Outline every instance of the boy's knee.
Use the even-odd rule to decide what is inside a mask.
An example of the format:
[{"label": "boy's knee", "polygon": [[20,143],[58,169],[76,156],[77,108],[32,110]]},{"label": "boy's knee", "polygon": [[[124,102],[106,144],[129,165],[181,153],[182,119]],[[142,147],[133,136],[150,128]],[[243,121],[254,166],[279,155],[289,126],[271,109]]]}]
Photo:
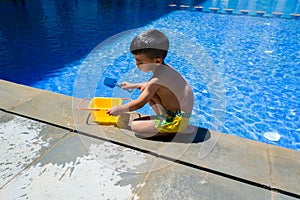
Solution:
[{"label": "boy's knee", "polygon": [[135,121],[132,121],[131,124],[131,130],[134,132],[138,133],[142,133],[143,131],[143,127],[139,126],[137,122],[136,124]]},{"label": "boy's knee", "polygon": [[155,136],[157,133],[157,131],[153,132],[152,130],[148,130],[141,126],[138,125],[140,124],[132,122],[131,125],[131,129],[134,133],[135,132],[136,135],[141,138],[149,138]]}]

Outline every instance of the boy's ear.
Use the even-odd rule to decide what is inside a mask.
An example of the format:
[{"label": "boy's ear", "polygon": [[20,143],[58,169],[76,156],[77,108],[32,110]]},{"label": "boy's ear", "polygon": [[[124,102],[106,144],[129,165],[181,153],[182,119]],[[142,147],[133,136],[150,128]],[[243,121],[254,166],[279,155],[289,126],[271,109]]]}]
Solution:
[{"label": "boy's ear", "polygon": [[162,65],[163,61],[162,57],[158,57],[156,58],[155,59],[155,63],[161,63]]}]

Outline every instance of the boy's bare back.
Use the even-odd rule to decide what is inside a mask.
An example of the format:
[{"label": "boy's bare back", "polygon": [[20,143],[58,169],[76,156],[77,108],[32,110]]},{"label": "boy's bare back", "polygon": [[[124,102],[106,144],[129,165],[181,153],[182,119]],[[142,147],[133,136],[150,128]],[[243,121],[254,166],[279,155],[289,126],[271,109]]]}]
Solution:
[{"label": "boy's bare back", "polygon": [[191,113],[193,108],[194,98],[193,93],[191,88],[187,82],[176,70],[171,67],[167,65],[162,64],[157,66],[154,72],[152,77],[147,84],[150,86],[153,84],[157,84],[157,89],[155,95],[154,93],[154,98],[160,100],[161,105],[165,110],[174,111],[183,111],[187,113]]}]

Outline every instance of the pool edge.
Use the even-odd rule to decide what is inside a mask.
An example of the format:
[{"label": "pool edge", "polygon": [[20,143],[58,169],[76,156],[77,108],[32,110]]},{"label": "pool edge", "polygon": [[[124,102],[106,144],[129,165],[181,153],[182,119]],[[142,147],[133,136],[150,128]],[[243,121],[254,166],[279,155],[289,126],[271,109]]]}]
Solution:
[{"label": "pool edge", "polygon": [[254,186],[281,193],[294,197],[300,198],[300,189],[296,187],[300,181],[300,152],[298,151],[254,141],[213,131],[207,130],[210,137],[207,141],[203,141],[198,143],[178,142],[164,142],[148,140],[143,140],[136,137],[129,131],[123,131],[117,128],[111,126],[103,127],[100,132],[96,126],[90,126],[85,123],[88,112],[81,112],[82,119],[74,119],[74,116],[78,117],[73,110],[73,104],[80,100],[68,96],[38,89],[10,82],[4,80],[0,80],[1,99],[0,108],[2,111],[7,112],[50,124],[65,129],[96,138],[108,141],[137,150],[149,153],[158,157],[171,160],[184,165],[238,181]]}]

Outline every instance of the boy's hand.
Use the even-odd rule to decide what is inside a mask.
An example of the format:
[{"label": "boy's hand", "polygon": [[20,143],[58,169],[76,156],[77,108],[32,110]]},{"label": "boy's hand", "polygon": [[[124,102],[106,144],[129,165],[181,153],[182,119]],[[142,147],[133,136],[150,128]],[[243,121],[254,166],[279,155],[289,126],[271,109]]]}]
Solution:
[{"label": "boy's hand", "polygon": [[136,88],[135,85],[136,84],[132,84],[128,82],[123,82],[119,85],[121,85],[121,88],[126,89],[132,89]]},{"label": "boy's hand", "polygon": [[146,85],[146,83],[140,83],[134,84],[127,82],[123,82],[119,85],[121,85],[121,88],[126,89],[138,89],[142,91],[143,91]]},{"label": "boy's hand", "polygon": [[119,106],[115,106],[113,107],[109,110],[106,111],[107,114],[112,116],[116,116],[120,114],[121,112],[121,107]]}]

